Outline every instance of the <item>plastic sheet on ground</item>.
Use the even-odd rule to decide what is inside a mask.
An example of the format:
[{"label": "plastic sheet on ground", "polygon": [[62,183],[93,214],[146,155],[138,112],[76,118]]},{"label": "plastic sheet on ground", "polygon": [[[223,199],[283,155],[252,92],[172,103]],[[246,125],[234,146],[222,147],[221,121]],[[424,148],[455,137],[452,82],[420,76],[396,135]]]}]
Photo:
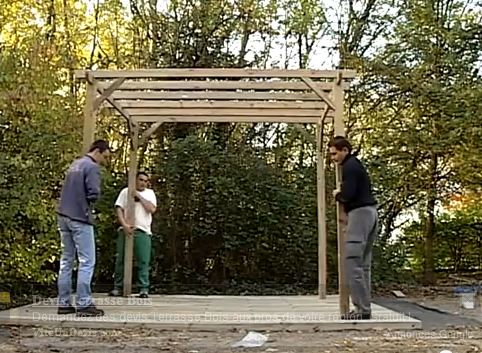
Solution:
[{"label": "plastic sheet on ground", "polygon": [[263,345],[268,339],[268,337],[262,334],[256,332],[250,331],[243,339],[233,344],[232,343],[232,347],[247,347],[245,348],[259,347]]}]

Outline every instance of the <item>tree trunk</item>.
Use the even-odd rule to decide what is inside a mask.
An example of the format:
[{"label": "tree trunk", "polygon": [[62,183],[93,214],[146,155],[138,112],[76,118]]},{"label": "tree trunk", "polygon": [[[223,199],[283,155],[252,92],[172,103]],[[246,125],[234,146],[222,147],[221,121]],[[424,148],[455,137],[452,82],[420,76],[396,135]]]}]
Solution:
[{"label": "tree trunk", "polygon": [[245,55],[246,57],[248,42],[249,42],[250,32],[250,14],[246,15],[246,16],[243,28],[243,32],[242,36],[240,52],[239,51],[238,66],[243,68],[246,64]]},{"label": "tree trunk", "polygon": [[424,251],[425,255],[424,278],[425,285],[431,285],[435,283],[435,273],[433,251],[433,242],[435,230],[435,208],[437,196],[437,177],[438,157],[436,153],[433,153],[430,162],[430,183],[428,192],[427,209],[427,218],[425,230],[425,238]]},{"label": "tree trunk", "polygon": [[400,212],[396,210],[394,205],[391,206],[389,210],[390,211],[386,213],[384,224],[384,230],[382,236],[380,237],[380,241],[383,245],[387,244],[394,228],[395,221]]},{"label": "tree trunk", "polygon": [[304,65],[303,50],[303,38],[302,33],[299,33],[298,36],[298,47],[299,65],[299,69],[304,69]]},{"label": "tree trunk", "polygon": [[51,0],[50,5],[49,3],[48,13],[47,24],[48,30],[46,34],[46,40],[52,43],[54,42],[56,30],[56,17],[55,4],[54,0]]}]

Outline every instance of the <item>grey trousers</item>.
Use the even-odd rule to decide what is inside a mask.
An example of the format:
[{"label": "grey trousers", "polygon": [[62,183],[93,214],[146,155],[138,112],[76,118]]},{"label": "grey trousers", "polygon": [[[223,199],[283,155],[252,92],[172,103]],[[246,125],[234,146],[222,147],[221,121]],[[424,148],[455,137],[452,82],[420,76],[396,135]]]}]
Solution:
[{"label": "grey trousers", "polygon": [[372,206],[367,206],[352,210],[348,214],[348,222],[346,231],[345,248],[345,267],[347,284],[350,294],[352,303],[354,304],[358,312],[371,313],[371,268],[373,244],[378,234],[378,215],[376,207]]}]

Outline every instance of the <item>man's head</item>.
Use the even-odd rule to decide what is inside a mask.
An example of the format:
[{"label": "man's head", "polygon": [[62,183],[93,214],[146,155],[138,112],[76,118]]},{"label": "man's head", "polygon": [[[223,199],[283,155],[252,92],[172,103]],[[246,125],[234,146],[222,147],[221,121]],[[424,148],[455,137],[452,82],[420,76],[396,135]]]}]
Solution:
[{"label": "man's head", "polygon": [[109,160],[110,154],[110,149],[108,143],[104,140],[96,140],[91,146],[89,149],[88,153],[98,164],[103,165],[107,165]]},{"label": "man's head", "polygon": [[345,159],[352,151],[352,146],[345,138],[340,136],[336,136],[328,144],[330,156],[332,160],[338,164],[341,164]]},{"label": "man's head", "polygon": [[147,173],[141,171],[137,173],[136,182],[136,188],[138,191],[142,191],[145,190],[148,184],[149,180]]}]

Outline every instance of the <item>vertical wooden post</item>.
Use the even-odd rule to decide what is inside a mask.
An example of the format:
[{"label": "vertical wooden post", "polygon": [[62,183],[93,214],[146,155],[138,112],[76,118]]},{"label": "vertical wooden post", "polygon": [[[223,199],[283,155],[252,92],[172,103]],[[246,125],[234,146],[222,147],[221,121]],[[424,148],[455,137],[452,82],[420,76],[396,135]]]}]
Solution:
[{"label": "vertical wooden post", "polygon": [[84,114],[83,137],[82,154],[87,153],[90,146],[94,141],[96,124],[96,111],[94,108],[94,104],[96,97],[96,90],[95,83],[92,77],[88,75],[86,78],[86,97],[84,109]]},{"label": "vertical wooden post", "polygon": [[[137,155],[139,143],[139,130],[138,125],[134,125],[131,130],[131,147],[129,163],[128,180],[128,199],[126,219],[127,223],[133,225],[135,224],[135,202],[133,196],[133,194],[136,189],[137,159]],[[132,290],[133,244],[134,244],[133,235],[129,236],[125,232],[124,268],[123,293],[124,296],[131,296]]]},{"label": "vertical wooden post", "polygon": [[327,279],[327,243],[326,220],[326,208],[325,185],[325,172],[324,157],[322,152],[323,148],[323,132],[324,119],[321,119],[317,125],[316,137],[317,141],[317,194],[318,216],[318,242],[319,278],[318,291],[320,299],[326,299]]},{"label": "vertical wooden post", "polygon": [[[349,310],[349,295],[345,267],[345,243],[346,223],[347,217],[341,204],[337,202],[337,227],[338,249],[338,265],[339,287],[339,296],[340,314],[346,314]],[[334,132],[335,136],[345,136],[344,107],[344,93],[342,85],[342,73],[338,72],[338,77],[333,87],[333,93],[334,103],[336,107],[334,123]],[[342,176],[342,170],[340,166],[337,166],[336,171],[336,187],[339,188],[341,184]]]}]

